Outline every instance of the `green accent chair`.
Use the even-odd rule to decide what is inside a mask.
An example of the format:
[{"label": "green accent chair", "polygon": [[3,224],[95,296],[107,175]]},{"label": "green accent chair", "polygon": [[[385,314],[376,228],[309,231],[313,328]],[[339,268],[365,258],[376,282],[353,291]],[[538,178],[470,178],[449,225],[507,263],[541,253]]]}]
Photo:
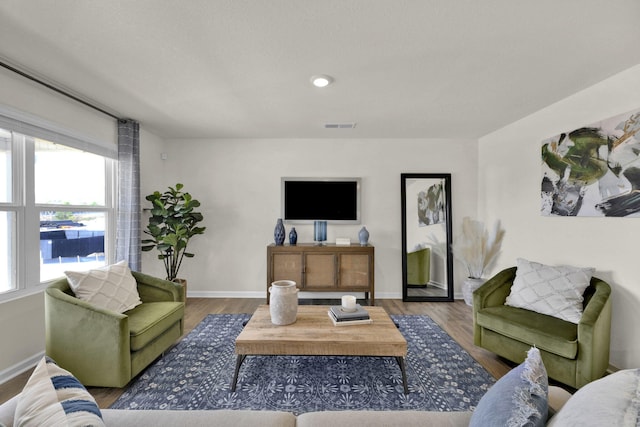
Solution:
[{"label": "green accent chair", "polygon": [[185,294],[183,288],[178,284],[133,271],[142,304],[122,314],[96,307],[75,297],[65,277],[51,282],[45,292],[45,310],[46,354],[55,360],[58,365],[70,371],[86,386],[111,387],[123,387],[181,337],[184,330]]},{"label": "green accent chair", "polygon": [[604,376],[609,364],[611,318],[611,287],[600,279],[593,277],[589,286],[584,293],[584,310],[580,322],[576,324],[550,316],[519,308],[504,305],[516,275],[516,266],[502,271],[489,280],[473,293],[474,344],[516,363],[521,363],[526,357],[527,350],[534,345],[539,349],[549,377],[564,384],[577,388]]},{"label": "green accent chair", "polygon": [[430,280],[430,248],[424,248],[416,251],[407,253],[407,284],[410,286],[423,286],[428,284]]}]

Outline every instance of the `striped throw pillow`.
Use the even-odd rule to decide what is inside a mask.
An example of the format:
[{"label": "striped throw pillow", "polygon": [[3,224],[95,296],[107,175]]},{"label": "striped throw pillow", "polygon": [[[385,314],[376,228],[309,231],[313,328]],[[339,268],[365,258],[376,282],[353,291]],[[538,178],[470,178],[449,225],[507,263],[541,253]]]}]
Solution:
[{"label": "striped throw pillow", "polygon": [[102,415],[94,399],[81,383],[69,372],[61,368],[50,358],[44,357],[38,364],[28,381],[18,399],[15,414],[15,425],[22,426],[89,426],[96,427],[105,425],[102,419]]}]

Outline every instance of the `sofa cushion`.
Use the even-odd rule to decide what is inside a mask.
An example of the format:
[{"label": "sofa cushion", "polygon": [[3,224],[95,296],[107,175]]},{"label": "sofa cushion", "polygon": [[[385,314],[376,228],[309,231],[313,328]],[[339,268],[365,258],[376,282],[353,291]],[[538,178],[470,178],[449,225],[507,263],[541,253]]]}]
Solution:
[{"label": "sofa cushion", "polygon": [[523,259],[517,259],[517,266],[516,275],[509,295],[504,303],[509,306],[523,308],[562,319],[574,323],[579,323],[583,310],[583,295],[590,282],[594,268],[580,268],[568,266],[549,266]]},{"label": "sofa cushion", "polygon": [[16,405],[14,425],[25,426],[104,426],[101,412],[93,398],[84,387],[72,374],[56,365],[52,359],[44,357],[37,365],[19,397]]},{"label": "sofa cushion", "polygon": [[576,359],[578,347],[577,336],[577,325],[557,318],[523,309],[506,306],[496,306],[481,309],[476,314],[476,321],[478,325],[508,337],[537,347],[548,352],[570,359]]},{"label": "sofa cushion", "polygon": [[509,372],[494,384],[481,399],[471,418],[469,427],[504,426],[544,426],[547,420],[548,408],[548,381],[547,374],[538,349],[531,348],[524,362]]},{"label": "sofa cushion", "polygon": [[69,284],[76,297],[85,301],[90,302],[96,306],[119,313],[123,313],[142,303],[138,293],[136,281],[127,265],[126,261],[121,261],[115,264],[91,270],[79,272],[73,271],[65,271]]},{"label": "sofa cushion", "polygon": [[569,426],[578,426],[582,427],[599,426],[636,427],[640,421],[640,369],[629,369],[617,372],[588,384],[579,389],[564,405],[557,414],[553,417],[548,425],[552,427]]},{"label": "sofa cushion", "polygon": [[104,409],[104,421],[108,426],[127,427],[139,427],[143,426],[166,427],[186,426],[193,427],[240,427],[244,426],[277,427],[296,427],[296,418],[294,414],[288,412],[274,411],[241,410],[126,410]]},{"label": "sofa cushion", "polygon": [[184,317],[184,304],[181,302],[150,302],[139,305],[133,309],[125,313],[129,318],[130,343],[131,351],[138,351],[144,347]]},{"label": "sofa cushion", "polygon": [[18,399],[20,395],[18,394],[0,405],[0,426],[2,427],[13,426],[15,411]]},{"label": "sofa cushion", "polygon": [[472,412],[466,411],[455,411],[451,412],[400,410],[394,411],[354,411],[327,411],[309,412],[298,415],[296,427],[350,426],[383,427],[397,426],[408,427],[440,426],[461,427],[468,427]]}]

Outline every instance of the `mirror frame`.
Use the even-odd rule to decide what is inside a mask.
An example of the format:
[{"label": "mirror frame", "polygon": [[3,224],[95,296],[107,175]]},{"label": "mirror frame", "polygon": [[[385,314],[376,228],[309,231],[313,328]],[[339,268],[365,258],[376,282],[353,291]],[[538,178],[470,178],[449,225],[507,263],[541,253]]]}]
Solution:
[{"label": "mirror frame", "polygon": [[[401,176],[402,240],[402,273],[403,301],[414,301],[418,302],[429,301],[439,301],[450,302],[454,301],[453,266],[453,258],[451,249],[452,237],[452,217],[451,194],[451,173],[402,173]],[[444,181],[445,197],[445,206],[444,210],[445,218],[446,248],[446,273],[447,287],[446,296],[413,296],[409,295],[407,263],[407,225],[406,221],[407,215],[407,180],[415,180],[418,179],[441,179]]]}]

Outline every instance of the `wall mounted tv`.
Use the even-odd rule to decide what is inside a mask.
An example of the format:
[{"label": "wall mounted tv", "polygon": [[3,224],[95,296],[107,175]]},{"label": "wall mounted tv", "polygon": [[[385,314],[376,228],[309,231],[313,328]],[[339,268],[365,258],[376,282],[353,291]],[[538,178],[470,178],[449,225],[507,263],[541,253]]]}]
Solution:
[{"label": "wall mounted tv", "polygon": [[334,224],[360,224],[360,192],[361,178],[317,178],[283,177],[281,181],[282,185],[282,216],[285,221],[292,223],[311,223],[315,220],[324,220]]}]

